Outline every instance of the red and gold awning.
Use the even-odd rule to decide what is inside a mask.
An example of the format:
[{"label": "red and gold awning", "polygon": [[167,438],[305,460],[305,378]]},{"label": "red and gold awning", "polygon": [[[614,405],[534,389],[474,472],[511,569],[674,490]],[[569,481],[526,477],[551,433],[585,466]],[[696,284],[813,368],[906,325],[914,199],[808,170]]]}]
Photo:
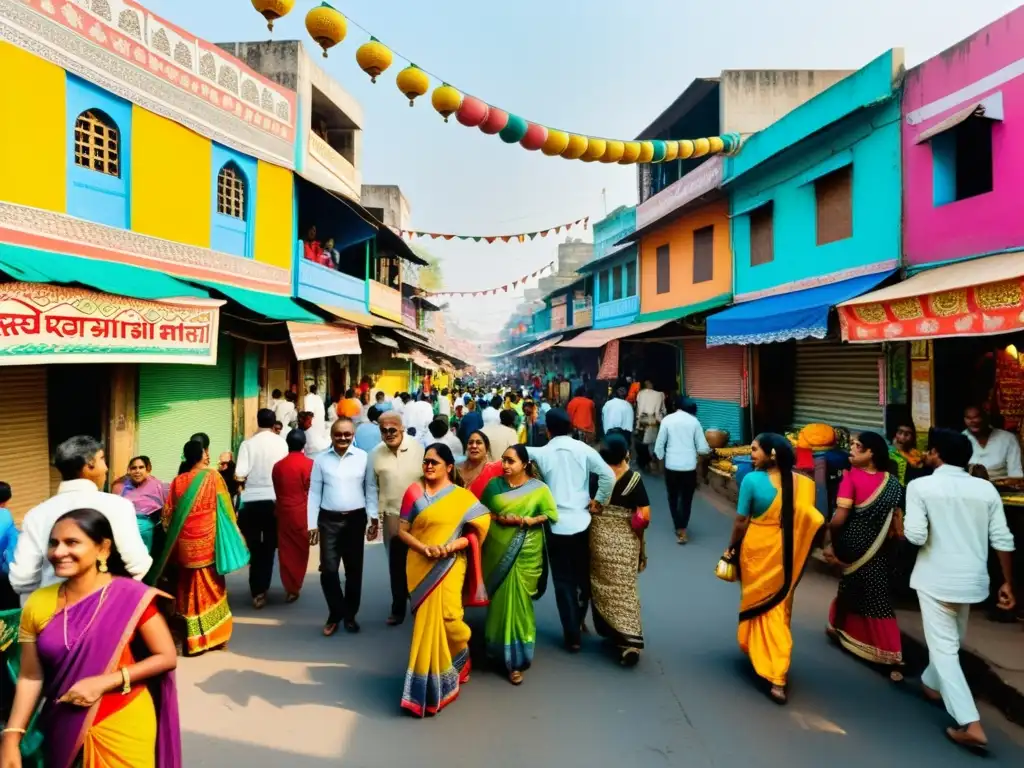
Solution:
[{"label": "red and gold awning", "polygon": [[980,336],[1014,332],[1024,328],[1024,251],[976,259],[923,271],[902,282],[844,302],[837,307],[843,340],[854,343],[870,343],[882,341],[913,340],[960,336]]}]

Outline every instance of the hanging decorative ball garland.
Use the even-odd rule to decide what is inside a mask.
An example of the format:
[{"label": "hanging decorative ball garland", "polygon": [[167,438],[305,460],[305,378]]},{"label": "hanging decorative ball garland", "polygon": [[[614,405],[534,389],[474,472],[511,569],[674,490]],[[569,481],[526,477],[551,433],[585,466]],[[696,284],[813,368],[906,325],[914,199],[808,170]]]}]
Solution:
[{"label": "hanging decorative ball garland", "polygon": [[550,270],[554,270],[555,263],[553,260],[531,274],[523,276],[519,279],[495,288],[475,291],[447,291],[425,292],[424,295],[430,297],[439,297],[443,296],[452,297],[456,296],[463,297],[467,296],[494,295],[500,291],[507,293],[511,287],[513,291],[519,284],[525,284],[528,280],[536,278],[546,271]]},{"label": "hanging decorative ball garland", "polygon": [[515,242],[523,243],[528,239],[532,241],[538,236],[546,237],[553,232],[559,235],[564,228],[567,232],[574,226],[582,225],[583,229],[587,229],[589,224],[589,216],[566,223],[536,231],[511,234],[491,235],[466,235],[447,233],[412,230],[405,230],[392,227],[393,231],[400,236],[410,239],[430,237],[431,239],[460,240],[472,240],[476,242],[484,241],[489,245],[499,240],[505,243]]},{"label": "hanging decorative ball garland", "polygon": [[[498,108],[442,82],[431,94],[431,104],[447,123],[453,114],[462,126],[479,128],[484,134],[497,135],[505,144],[518,144],[528,151],[539,151],[550,157],[625,165],[669,162],[719,154],[733,154],[740,149],[740,136],[734,133],[695,139],[665,140],[621,140],[587,136],[544,126]],[[343,14],[325,2],[308,11],[305,21],[307,30],[323,51],[323,56],[328,57],[328,51],[346,38],[348,22]],[[394,53],[373,36],[356,50],[356,60],[361,69],[369,75],[372,83],[393,64]],[[411,62],[396,75],[396,85],[412,106],[430,90],[430,75]],[[273,22],[290,13],[296,0],[251,0],[252,6],[268,20],[268,29],[273,30]]]}]

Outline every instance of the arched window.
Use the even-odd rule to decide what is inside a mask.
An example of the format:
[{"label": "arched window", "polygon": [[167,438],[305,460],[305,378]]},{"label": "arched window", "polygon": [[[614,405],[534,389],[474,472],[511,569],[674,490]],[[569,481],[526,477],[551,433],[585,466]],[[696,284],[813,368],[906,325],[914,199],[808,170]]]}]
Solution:
[{"label": "arched window", "polygon": [[236,164],[230,162],[222,167],[218,175],[217,186],[217,212],[237,219],[246,220],[246,207],[245,203],[246,189],[245,177],[240,169]]},{"label": "arched window", "polygon": [[97,110],[86,110],[78,116],[75,126],[75,164],[88,169],[120,178],[120,150],[119,131],[115,123],[105,114]]}]

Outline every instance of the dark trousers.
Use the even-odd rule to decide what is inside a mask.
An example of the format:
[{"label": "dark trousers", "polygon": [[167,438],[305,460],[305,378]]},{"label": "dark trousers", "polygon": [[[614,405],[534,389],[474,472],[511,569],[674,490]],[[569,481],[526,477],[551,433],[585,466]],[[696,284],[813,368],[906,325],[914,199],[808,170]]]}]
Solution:
[{"label": "dark trousers", "polygon": [[645,445],[642,440],[637,439],[635,446],[635,454],[638,466],[644,471],[647,471],[650,465],[652,456],[649,444]]},{"label": "dark trousers", "polygon": [[697,470],[683,471],[672,470],[665,468],[665,476],[669,505],[675,529],[679,531],[687,528],[691,517],[693,500],[697,484]]},{"label": "dark trousers", "polygon": [[277,524],[274,500],[245,502],[239,517],[239,526],[250,552],[249,586],[251,594],[254,598],[267,593],[270,587],[273,573],[275,551],[277,547]]},{"label": "dark trousers", "polygon": [[585,618],[590,599],[590,564],[589,531],[585,531],[571,535],[560,535],[549,533],[546,540],[549,554],[551,574],[554,586],[556,601],[566,643],[572,645],[579,645],[581,641],[581,626]]},{"label": "dark trousers", "polygon": [[[321,509],[318,518],[318,529],[320,537],[320,576],[321,586],[329,609],[328,624],[354,620],[360,607],[367,517],[365,509],[338,512]],[[344,566],[345,586],[343,591],[339,571],[340,566]]]},{"label": "dark trousers", "polygon": [[406,567],[408,547],[399,537],[395,536],[391,540],[388,551],[389,571],[392,599],[391,615],[400,620],[404,619],[409,598],[408,585]]}]

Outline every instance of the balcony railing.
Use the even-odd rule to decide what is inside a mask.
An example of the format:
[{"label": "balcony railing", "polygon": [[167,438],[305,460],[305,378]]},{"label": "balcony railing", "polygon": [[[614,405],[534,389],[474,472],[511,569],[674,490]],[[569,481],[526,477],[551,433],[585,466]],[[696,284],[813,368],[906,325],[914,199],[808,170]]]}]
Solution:
[{"label": "balcony railing", "polygon": [[631,296],[625,298],[598,303],[595,313],[596,323],[600,325],[611,324],[622,324],[619,322],[630,322],[636,317],[639,311],[639,296]]},{"label": "balcony railing", "polygon": [[364,313],[366,312],[365,281],[298,256],[295,261],[297,297],[311,302]]},{"label": "balcony railing", "polygon": [[385,318],[399,323],[403,322],[402,311],[402,297],[400,291],[375,281],[370,280],[369,285],[369,307],[371,312]]},{"label": "balcony railing", "polygon": [[353,165],[343,156],[335,150],[324,140],[312,131],[309,135],[309,154],[324,166],[335,176],[348,187],[358,192],[360,188],[360,182],[359,175]]}]

